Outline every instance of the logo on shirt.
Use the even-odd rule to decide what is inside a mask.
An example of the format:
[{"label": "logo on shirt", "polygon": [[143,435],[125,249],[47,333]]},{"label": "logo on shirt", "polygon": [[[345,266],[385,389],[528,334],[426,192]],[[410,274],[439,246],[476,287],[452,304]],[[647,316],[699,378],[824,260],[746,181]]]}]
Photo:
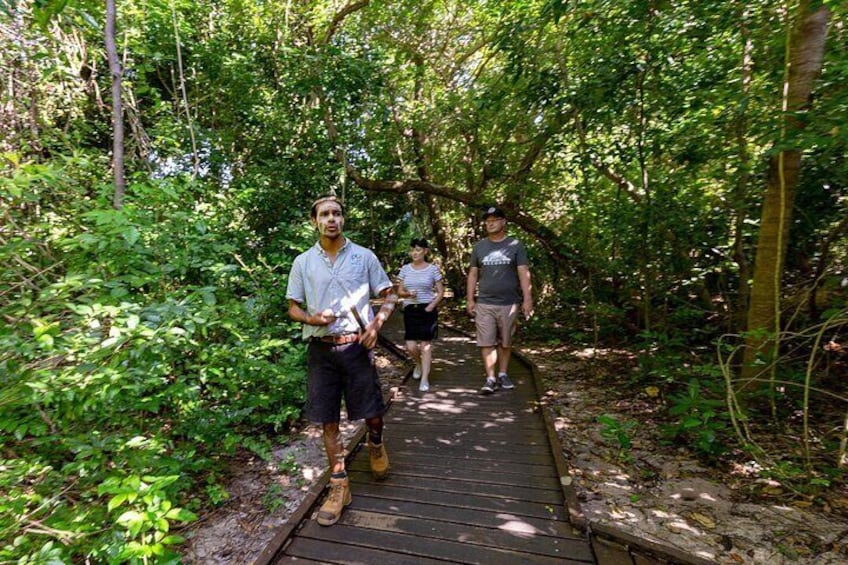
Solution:
[{"label": "logo on shirt", "polygon": [[362,255],[358,253],[355,253],[351,255],[350,260],[353,265],[359,265],[362,263],[362,259],[363,259]]},{"label": "logo on shirt", "polygon": [[508,265],[512,262],[510,257],[502,251],[498,250],[490,253],[483,257],[481,261],[483,265],[491,266],[498,265]]}]

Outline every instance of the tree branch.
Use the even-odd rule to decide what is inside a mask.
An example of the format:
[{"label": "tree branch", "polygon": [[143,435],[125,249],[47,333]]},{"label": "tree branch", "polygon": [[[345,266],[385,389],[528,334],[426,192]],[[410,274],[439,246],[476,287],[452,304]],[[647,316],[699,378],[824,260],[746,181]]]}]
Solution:
[{"label": "tree branch", "polygon": [[345,18],[349,15],[365,7],[369,4],[369,0],[360,0],[362,1],[347,4],[344,8],[334,15],[333,19],[327,29],[321,44],[324,45],[328,44],[338,30]]}]

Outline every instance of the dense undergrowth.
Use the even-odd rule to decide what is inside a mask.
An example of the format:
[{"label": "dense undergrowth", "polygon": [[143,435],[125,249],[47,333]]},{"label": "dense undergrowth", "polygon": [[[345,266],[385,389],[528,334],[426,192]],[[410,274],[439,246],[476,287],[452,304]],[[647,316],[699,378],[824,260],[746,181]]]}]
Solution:
[{"label": "dense undergrowth", "polygon": [[[801,500],[813,500],[846,486],[846,397],[844,385],[848,372],[848,353],[843,336],[848,323],[848,309],[835,307],[823,313],[822,320],[801,331],[786,332],[781,335],[781,355],[775,360],[761,359],[762,381],[772,380],[772,388],[743,383],[737,376],[742,336],[721,334],[720,329],[704,323],[695,329],[673,324],[660,330],[646,331],[633,327],[629,336],[619,328],[605,325],[606,336],[593,340],[591,331],[575,331],[576,324],[551,324],[552,315],[537,318],[524,329],[529,343],[567,346],[578,352],[582,346],[596,352],[610,347],[632,360],[632,368],[614,378],[624,396],[641,396],[659,403],[662,409],[649,417],[658,426],[662,443],[687,450],[707,465],[726,472],[736,464],[750,466],[762,480],[775,482]],[[598,419],[604,439],[615,446],[624,462],[630,456],[632,429],[641,423],[637,420],[624,420],[606,415]]]},{"label": "dense undergrowth", "polygon": [[[62,169],[24,163],[2,182],[5,232],[0,261],[4,266],[0,289],[0,367],[2,371],[0,483],[0,562],[38,563],[79,561],[122,562],[136,560],[177,561],[173,547],[182,540],[168,531],[176,524],[194,519],[193,509],[227,498],[218,480],[219,459],[244,446],[264,455],[299,416],[304,394],[303,347],[290,339],[292,328],[281,307],[280,272],[274,265],[279,258],[241,257],[231,219],[238,211],[234,203],[197,201],[190,182],[171,180],[133,186],[134,196],[120,212],[110,208],[104,200],[78,189],[85,164],[74,163]],[[57,185],[67,191],[57,197]]]}]

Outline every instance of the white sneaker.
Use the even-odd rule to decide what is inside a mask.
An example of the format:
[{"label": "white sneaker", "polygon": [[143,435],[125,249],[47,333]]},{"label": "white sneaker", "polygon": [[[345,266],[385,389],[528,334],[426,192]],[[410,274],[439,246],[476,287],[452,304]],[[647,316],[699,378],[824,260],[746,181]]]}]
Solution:
[{"label": "white sneaker", "polygon": [[429,383],[422,381],[419,386],[419,390],[423,392],[427,392],[430,388]]},{"label": "white sneaker", "polygon": [[416,365],[415,367],[412,375],[413,379],[417,380],[421,378],[421,371],[420,366]]}]

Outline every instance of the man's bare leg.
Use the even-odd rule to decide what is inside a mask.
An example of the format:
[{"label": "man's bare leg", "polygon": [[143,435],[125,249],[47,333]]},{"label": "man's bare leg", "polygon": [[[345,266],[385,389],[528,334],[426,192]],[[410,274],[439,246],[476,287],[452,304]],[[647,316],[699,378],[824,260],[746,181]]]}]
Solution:
[{"label": "man's bare leg", "polygon": [[488,378],[495,378],[495,369],[498,357],[498,352],[496,347],[487,347],[485,346],[480,348],[483,363],[487,379]]}]

